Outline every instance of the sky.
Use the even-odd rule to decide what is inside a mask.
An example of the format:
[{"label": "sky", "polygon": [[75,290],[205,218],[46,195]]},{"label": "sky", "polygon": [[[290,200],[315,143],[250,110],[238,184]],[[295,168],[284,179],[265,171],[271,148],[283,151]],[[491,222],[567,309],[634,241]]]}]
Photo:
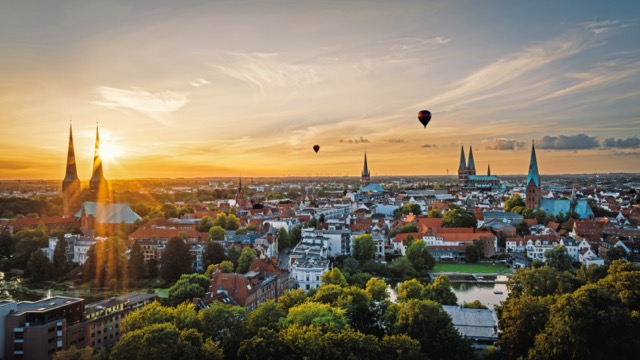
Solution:
[{"label": "sky", "polygon": [[[154,177],[298,176],[360,176],[365,150],[371,175],[457,175],[461,147],[472,147],[478,174],[484,174],[490,164],[492,174],[527,174],[532,141],[535,145],[540,174],[638,172],[640,163],[640,2],[634,0],[602,1],[579,0],[391,1],[354,0],[324,1],[88,0],[84,1],[2,0],[0,4],[0,179],[60,179],[64,178],[70,124],[72,123],[79,177],[86,181],[91,175],[96,128],[98,124],[107,179]],[[434,115],[426,129],[418,122],[417,113],[426,108]],[[321,150],[316,154],[311,148],[317,143]]]}]

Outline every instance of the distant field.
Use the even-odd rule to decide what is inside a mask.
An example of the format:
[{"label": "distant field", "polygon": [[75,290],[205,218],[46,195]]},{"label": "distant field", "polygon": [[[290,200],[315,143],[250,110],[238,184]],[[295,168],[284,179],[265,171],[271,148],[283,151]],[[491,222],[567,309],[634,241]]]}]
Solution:
[{"label": "distant field", "polygon": [[155,293],[161,298],[168,298],[169,290],[169,288],[157,288],[153,290],[155,291]]},{"label": "distant field", "polygon": [[443,273],[447,272],[454,273],[470,273],[468,274],[477,273],[502,273],[510,271],[504,264],[486,264],[482,263],[470,264],[446,263],[436,263],[436,265],[431,272],[434,273]]}]

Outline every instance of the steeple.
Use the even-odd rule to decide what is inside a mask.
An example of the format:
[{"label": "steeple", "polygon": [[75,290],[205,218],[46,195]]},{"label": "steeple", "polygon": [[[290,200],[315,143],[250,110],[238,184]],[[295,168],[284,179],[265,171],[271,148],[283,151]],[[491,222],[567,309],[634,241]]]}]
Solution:
[{"label": "steeple", "polygon": [[237,192],[236,197],[236,207],[243,209],[246,207],[246,200],[244,196],[243,190],[242,181],[241,177],[239,177],[239,183]]},{"label": "steeple", "polygon": [[472,175],[475,175],[475,164],[472,149],[471,145],[470,147],[469,154],[468,167],[471,172]]},{"label": "steeple", "polygon": [[488,167],[487,176],[491,176],[490,164],[488,164]]},{"label": "steeple", "polygon": [[102,160],[100,154],[100,143],[99,136],[98,127],[96,127],[96,139],[94,152],[93,171],[92,176],[90,180],[90,190],[93,195],[92,197],[94,201],[99,202],[108,202],[108,185],[103,173],[103,165]]},{"label": "steeple", "polygon": [[534,209],[538,209],[540,205],[541,190],[540,187],[541,184],[540,179],[535,152],[535,148],[533,142],[532,143],[531,157],[530,162],[529,169],[526,181],[526,199],[525,204],[527,208]]},{"label": "steeple", "polygon": [[531,155],[529,169],[525,185],[527,185],[527,187],[532,180],[536,186],[540,188],[540,179],[537,162],[535,151],[535,147],[532,141]]},{"label": "steeple", "polygon": [[464,150],[464,146],[462,144],[461,149],[460,162],[459,169],[466,169],[466,163]]},{"label": "steeple", "polygon": [[367,185],[369,183],[370,179],[370,172],[368,168],[366,152],[365,150],[364,159],[364,165],[363,170],[361,176],[361,182],[363,185]]},{"label": "steeple", "polygon": [[71,124],[70,126],[68,152],[65,177],[62,183],[63,209],[63,217],[68,217],[72,216],[74,212],[80,208],[80,202],[81,184],[78,177],[73,140],[72,129]]}]

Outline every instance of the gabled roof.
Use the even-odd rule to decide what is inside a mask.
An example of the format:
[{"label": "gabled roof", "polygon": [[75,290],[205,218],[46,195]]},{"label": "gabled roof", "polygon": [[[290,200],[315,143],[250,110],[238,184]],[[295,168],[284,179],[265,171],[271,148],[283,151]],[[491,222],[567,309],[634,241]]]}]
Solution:
[{"label": "gabled roof", "polygon": [[133,211],[128,203],[108,203],[84,202],[81,209],[74,215],[81,218],[83,213],[93,216],[98,223],[107,224],[118,224],[122,223],[129,224],[133,224],[137,220],[142,219],[139,215]]}]

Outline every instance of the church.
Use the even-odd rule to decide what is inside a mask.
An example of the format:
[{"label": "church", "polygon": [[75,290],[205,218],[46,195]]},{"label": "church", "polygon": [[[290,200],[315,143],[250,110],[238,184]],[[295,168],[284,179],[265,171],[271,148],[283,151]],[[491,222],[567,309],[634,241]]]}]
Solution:
[{"label": "church", "polygon": [[82,202],[83,195],[76,165],[72,128],[70,127],[66,173],[62,183],[63,217],[74,217],[80,221],[81,231],[86,235],[109,235],[116,231],[123,226],[131,226],[141,217],[133,211],[128,203],[113,203],[110,189],[103,172],[103,163],[100,154],[100,144],[98,127],[96,130],[96,139],[94,153],[93,170],[89,185],[89,201]]},{"label": "church", "polygon": [[460,187],[464,188],[484,190],[496,190],[500,185],[500,181],[498,177],[491,174],[490,166],[488,166],[487,175],[477,175],[476,171],[472,148],[470,145],[468,163],[465,159],[464,147],[462,145],[461,149],[460,162],[458,172],[458,182]]},{"label": "church", "polygon": [[539,173],[534,144],[532,143],[530,162],[526,182],[526,197],[525,204],[527,208],[543,210],[547,214],[557,215],[561,213],[565,215],[570,212],[577,213],[580,219],[593,217],[594,213],[589,205],[587,200],[577,200],[573,195],[571,199],[545,199],[541,198],[541,181]]}]

